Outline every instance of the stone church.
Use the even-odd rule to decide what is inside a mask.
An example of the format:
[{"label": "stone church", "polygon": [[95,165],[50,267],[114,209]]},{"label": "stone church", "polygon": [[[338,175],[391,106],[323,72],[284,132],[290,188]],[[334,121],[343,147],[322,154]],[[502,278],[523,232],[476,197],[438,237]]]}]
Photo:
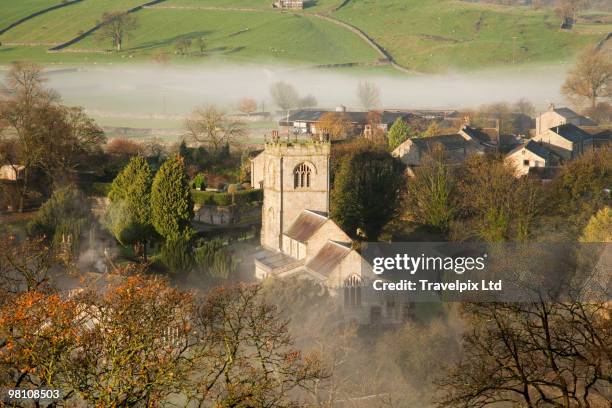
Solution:
[{"label": "stone church", "polygon": [[394,323],[409,317],[409,307],[403,307],[401,302],[391,302],[386,297],[367,289],[372,287],[371,282],[377,278],[370,266],[352,246],[352,239],[328,216],[330,208],[330,143],[312,141],[298,142],[276,141],[266,143],[264,151],[252,159],[252,185],[262,187],[264,191],[264,200],[262,209],[261,250],[255,257],[255,275],[260,280],[270,276],[282,277],[295,276],[313,279],[328,288],[355,320],[378,324]]}]

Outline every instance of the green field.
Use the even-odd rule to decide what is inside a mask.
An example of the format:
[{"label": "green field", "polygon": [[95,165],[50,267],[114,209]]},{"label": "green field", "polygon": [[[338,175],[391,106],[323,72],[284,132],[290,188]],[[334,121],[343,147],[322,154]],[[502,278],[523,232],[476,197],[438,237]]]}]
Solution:
[{"label": "green field", "polygon": [[[77,36],[81,33],[93,27],[105,12],[126,10],[144,2],[143,0],[84,0],[83,2],[51,11],[27,21],[8,31],[0,37],[0,41],[7,42],[45,44],[55,45],[65,42]],[[10,0],[20,4],[23,0]]]},{"label": "green field", "polygon": [[513,60],[517,63],[555,62],[568,60],[583,47],[600,39],[602,35],[580,34],[559,30],[559,22],[552,11],[536,11],[526,7],[512,7],[475,4],[451,0],[363,0],[350,2],[333,15],[362,29],[393,55],[397,62],[407,67],[422,71],[440,71],[450,67],[474,69],[486,66],[511,64]]},{"label": "green field", "polygon": [[[567,62],[586,46],[595,43],[612,30],[609,13],[594,18],[582,18],[573,31],[560,31],[558,19],[552,10],[536,11],[528,7],[497,6],[452,0],[351,0],[337,10],[342,0],[315,0],[304,11],[282,13],[271,8],[272,0],[169,0],[137,12],[138,28],[128,36],[125,48],[121,53],[108,52],[110,45],[100,42],[94,33],[59,53],[46,52],[50,46],[68,41],[94,26],[105,11],[126,10],[147,0],[85,0],[80,3],[49,12],[22,23],[0,36],[0,63],[29,59],[45,63],[109,63],[159,60],[188,63],[213,60],[283,62],[311,65],[318,65],[375,62],[379,56],[363,39],[345,27],[317,17],[315,13],[326,15],[356,27],[368,35],[401,65],[412,70],[427,72],[442,72],[455,69],[472,70],[494,66]],[[50,0],[0,0],[0,21],[6,25],[20,17],[54,3]],[[201,53],[195,44],[184,54],[177,52],[176,45],[180,39],[205,39],[206,51]]]},{"label": "green field", "polygon": [[[252,0],[248,1],[242,0],[169,0],[164,2],[162,7],[171,7],[175,6],[182,7],[213,7],[236,8],[250,8],[270,10],[271,6],[274,0]],[[343,0],[316,0],[306,4],[305,12],[315,12],[330,11],[341,4]]]},{"label": "green field", "polygon": [[59,4],[62,0],[0,0],[0,30],[5,28],[14,22],[31,14],[55,5]]}]

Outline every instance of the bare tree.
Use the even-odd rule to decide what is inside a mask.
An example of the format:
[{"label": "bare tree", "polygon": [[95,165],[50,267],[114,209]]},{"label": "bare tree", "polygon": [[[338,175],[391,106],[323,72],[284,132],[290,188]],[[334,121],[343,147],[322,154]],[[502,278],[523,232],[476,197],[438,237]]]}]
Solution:
[{"label": "bare tree", "polygon": [[535,113],[535,108],[533,104],[527,99],[526,98],[522,98],[520,99],[514,103],[513,108],[514,112],[524,114],[529,116],[533,116]]},{"label": "bare tree", "polygon": [[299,99],[298,104],[300,108],[311,108],[316,106],[317,104],[317,99],[312,95],[308,95]]},{"label": "bare tree", "polygon": [[581,106],[590,105],[591,108],[595,108],[600,99],[606,99],[612,97],[612,60],[608,54],[595,48],[590,48],[583,52],[579,57],[574,68],[570,71],[566,80],[560,91],[571,101],[577,105]]},{"label": "bare tree", "polygon": [[317,123],[317,129],[320,134],[326,135],[332,140],[338,140],[346,138],[350,136],[353,130],[353,126],[347,114],[343,112],[326,112]]},{"label": "bare tree", "polygon": [[257,103],[254,99],[250,98],[244,98],[239,102],[238,107],[239,111],[249,115],[257,110]]},{"label": "bare tree", "polygon": [[370,110],[379,106],[380,104],[380,89],[374,84],[367,81],[363,81],[358,84],[357,93],[360,102],[362,107],[366,110]]},{"label": "bare tree", "polygon": [[190,118],[186,120],[185,124],[187,136],[196,141],[210,146],[217,152],[225,143],[230,143],[237,137],[245,136],[247,132],[244,123],[230,118],[224,111],[213,105],[209,105],[195,109]]},{"label": "bare tree", "polygon": [[121,12],[107,12],[102,15],[100,24],[101,24],[99,31],[99,38],[111,42],[116,51],[121,51],[124,42],[129,32],[137,28],[137,19],[133,14]]},{"label": "bare tree", "polygon": [[299,96],[297,90],[290,84],[281,81],[273,84],[270,88],[270,92],[275,104],[283,110],[288,110],[297,107],[299,100]]},{"label": "bare tree", "polygon": [[438,402],[440,407],[480,408],[496,406],[501,403],[532,408],[543,406],[589,408],[610,406],[612,400],[607,390],[612,384],[612,359],[610,321],[610,304],[593,302],[583,303],[568,300],[563,302],[495,303],[468,304],[464,307],[470,323],[470,329],[464,336],[464,358],[451,369],[440,383],[447,394]]}]

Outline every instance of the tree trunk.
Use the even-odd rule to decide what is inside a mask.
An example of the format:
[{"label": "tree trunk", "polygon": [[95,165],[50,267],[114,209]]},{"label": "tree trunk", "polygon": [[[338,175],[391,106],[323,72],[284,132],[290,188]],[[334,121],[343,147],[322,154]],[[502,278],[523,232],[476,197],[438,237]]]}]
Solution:
[{"label": "tree trunk", "polygon": [[29,174],[29,170],[27,166],[26,166],[24,170],[23,186],[22,186],[19,205],[19,212],[22,213],[24,209],[25,199],[25,197],[27,193]]}]

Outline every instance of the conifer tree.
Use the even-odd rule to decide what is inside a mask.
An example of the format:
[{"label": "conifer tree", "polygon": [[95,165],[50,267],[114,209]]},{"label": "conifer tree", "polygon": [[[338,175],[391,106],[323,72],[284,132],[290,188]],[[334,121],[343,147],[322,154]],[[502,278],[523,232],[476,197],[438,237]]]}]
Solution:
[{"label": "conifer tree", "polygon": [[174,240],[188,238],[191,234],[191,230],[190,223],[193,217],[193,203],[190,190],[189,181],[185,172],[185,168],[183,160],[180,156],[175,156],[168,159],[160,168],[153,181],[151,196],[151,215],[152,223],[156,231],[167,240]]},{"label": "conifer tree", "polygon": [[144,250],[143,254],[146,260],[146,243],[155,232],[151,223],[151,209],[150,200],[151,196],[152,174],[150,167],[143,157],[138,156],[131,159],[127,166],[120,172],[113,182],[108,196],[111,202],[107,214],[107,223],[111,231],[119,242],[123,244],[142,244]]},{"label": "conifer tree", "polygon": [[390,149],[393,150],[409,138],[413,131],[412,127],[406,122],[401,118],[397,118],[391,127],[388,133],[388,144]]}]

